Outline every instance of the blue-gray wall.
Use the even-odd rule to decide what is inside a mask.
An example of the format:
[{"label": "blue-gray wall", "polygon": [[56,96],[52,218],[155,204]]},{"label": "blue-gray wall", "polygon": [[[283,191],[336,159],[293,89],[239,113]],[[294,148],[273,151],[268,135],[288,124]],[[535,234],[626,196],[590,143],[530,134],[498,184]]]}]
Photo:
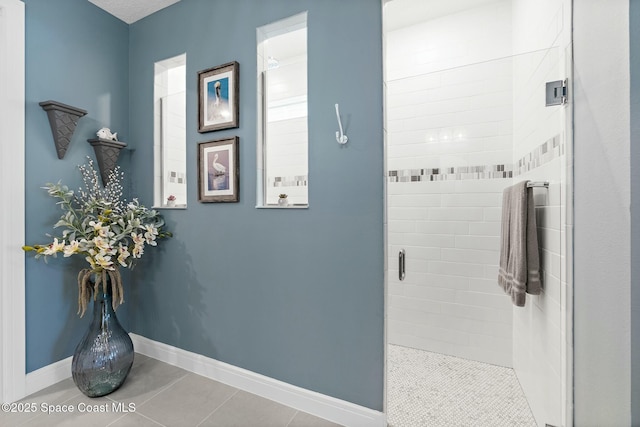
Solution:
[{"label": "blue-gray wall", "polygon": [[[187,152],[188,210],[165,210],[165,217],[176,236],[134,270],[134,288],[130,294],[132,331],[149,338],[220,360],[276,379],[381,411],[383,396],[383,162],[381,9],[380,0],[267,0],[211,1],[207,0],[184,0],[130,26],[130,140],[135,149],[131,160],[134,191],[147,204],[152,203],[153,179],[153,63],[186,52],[187,56]],[[309,210],[278,210],[256,209],[256,27],[308,10]],[[240,128],[203,134],[197,132],[197,71],[235,60],[240,64]],[[197,143],[237,135],[240,139],[240,203],[204,204],[197,202]],[[340,103],[349,144],[342,148],[334,139],[337,130],[334,103]]]},{"label": "blue-gray wall", "polygon": [[[129,114],[128,97],[128,26],[85,0],[25,0],[26,44],[26,243],[46,243],[53,226],[62,212],[41,187],[46,183],[60,181],[76,189],[81,181],[77,165],[84,163],[87,155],[94,156],[93,149],[87,142],[101,126],[111,126],[126,140],[128,133]],[[77,317],[77,286],[74,278],[85,263],[59,258],[46,264],[27,255],[26,272],[26,365],[29,372],[70,356],[81,337],[91,316],[87,314],[82,320]],[[88,114],[80,119],[69,148],[63,161],[57,158],[46,112],[37,104],[46,100],[54,100],[87,110]],[[122,315],[126,319],[126,310],[118,310]]]},{"label": "blue-gray wall", "polygon": [[632,425],[640,427],[640,166],[640,114],[640,0],[630,0],[629,26],[630,56],[630,97],[631,141],[630,149],[631,153],[630,159],[631,165],[630,171],[631,175],[631,393]]},{"label": "blue-gray wall", "polygon": [[[27,243],[44,242],[60,212],[40,186],[60,179],[74,189],[81,183],[76,167],[93,151],[87,141],[99,127],[110,126],[130,146],[121,163],[129,175],[133,194],[147,205],[153,204],[153,66],[156,61],[187,52],[187,122],[189,209],[164,212],[175,238],[148,252],[126,283],[126,303],[117,313],[132,332],[315,391],[382,411],[383,379],[383,189],[381,8],[379,0],[324,1],[256,0],[185,0],[129,26],[83,0],[25,0],[27,37]],[[307,210],[256,210],[256,27],[308,10],[310,206]],[[28,372],[70,356],[89,319],[77,319],[75,276],[84,263],[54,260],[47,265],[27,257],[27,368]],[[197,71],[234,60],[240,63],[240,128],[204,134],[197,133]],[[231,204],[202,204],[197,201],[196,162],[198,142],[233,136],[240,137],[240,202]],[[89,110],[89,114],[80,120],[65,160],[57,160],[47,119],[38,102],[51,99]],[[336,143],[334,103],[340,103],[349,143],[345,148]]]}]

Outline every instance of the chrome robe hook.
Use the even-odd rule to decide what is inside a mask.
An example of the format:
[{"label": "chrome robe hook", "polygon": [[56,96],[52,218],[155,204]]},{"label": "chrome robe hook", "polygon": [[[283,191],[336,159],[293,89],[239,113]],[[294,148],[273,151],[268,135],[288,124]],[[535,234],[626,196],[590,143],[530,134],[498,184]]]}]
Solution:
[{"label": "chrome robe hook", "polygon": [[338,122],[339,127],[339,131],[336,132],[336,139],[338,143],[343,144],[343,145],[347,143],[348,139],[348,137],[344,134],[340,116],[339,111],[339,104],[336,103],[335,106],[336,114]]}]

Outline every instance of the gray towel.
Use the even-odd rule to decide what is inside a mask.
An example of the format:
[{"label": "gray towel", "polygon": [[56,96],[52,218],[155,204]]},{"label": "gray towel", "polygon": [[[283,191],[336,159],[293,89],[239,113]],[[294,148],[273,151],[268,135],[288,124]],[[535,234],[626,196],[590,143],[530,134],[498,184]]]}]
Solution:
[{"label": "gray towel", "polygon": [[498,282],[507,294],[511,295],[513,304],[520,307],[525,305],[525,293],[536,295],[540,294],[541,290],[539,257],[534,203],[532,189],[527,187],[528,180],[504,189],[503,196],[501,234],[501,243]]}]

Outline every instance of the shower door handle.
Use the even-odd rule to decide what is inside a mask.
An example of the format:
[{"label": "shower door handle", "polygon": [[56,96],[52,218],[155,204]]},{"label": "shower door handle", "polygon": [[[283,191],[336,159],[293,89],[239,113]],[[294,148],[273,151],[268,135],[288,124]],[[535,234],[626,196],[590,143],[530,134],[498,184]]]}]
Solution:
[{"label": "shower door handle", "polygon": [[398,263],[399,261],[399,280],[402,281],[405,279],[405,251],[406,250],[402,249],[399,252]]}]

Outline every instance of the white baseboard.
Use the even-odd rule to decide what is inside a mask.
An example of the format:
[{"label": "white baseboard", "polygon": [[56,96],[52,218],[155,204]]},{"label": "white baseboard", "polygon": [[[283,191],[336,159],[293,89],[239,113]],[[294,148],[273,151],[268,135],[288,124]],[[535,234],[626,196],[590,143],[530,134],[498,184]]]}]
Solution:
[{"label": "white baseboard", "polygon": [[31,372],[26,375],[26,394],[27,396],[61,381],[71,377],[71,370],[72,356]]},{"label": "white baseboard", "polygon": [[210,358],[149,339],[135,334],[130,334],[133,341],[136,352],[200,375],[266,398],[291,407],[348,427],[387,427],[386,418],[384,413],[360,406],[352,403],[311,391]]}]

